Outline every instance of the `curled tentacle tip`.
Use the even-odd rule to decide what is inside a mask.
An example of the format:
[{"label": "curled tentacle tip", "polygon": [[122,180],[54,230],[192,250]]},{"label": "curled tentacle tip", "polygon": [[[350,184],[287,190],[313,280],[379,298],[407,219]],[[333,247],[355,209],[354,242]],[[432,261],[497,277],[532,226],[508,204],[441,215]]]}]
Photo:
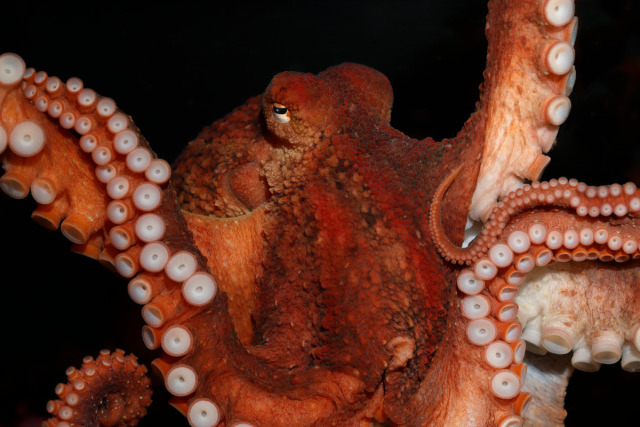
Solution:
[{"label": "curled tentacle tip", "polygon": [[[126,356],[121,349],[111,353],[104,349],[95,360],[91,357],[85,357],[81,368],[77,369],[72,367],[67,370],[68,384],[59,384],[55,390],[60,400],[50,401],[47,405],[47,411],[53,415],[44,425],[58,426],[73,425],[134,426],[146,413],[146,408],[151,402],[150,380],[146,375],[147,369],[138,363],[134,355]],[[98,406],[94,402],[101,402]]]}]

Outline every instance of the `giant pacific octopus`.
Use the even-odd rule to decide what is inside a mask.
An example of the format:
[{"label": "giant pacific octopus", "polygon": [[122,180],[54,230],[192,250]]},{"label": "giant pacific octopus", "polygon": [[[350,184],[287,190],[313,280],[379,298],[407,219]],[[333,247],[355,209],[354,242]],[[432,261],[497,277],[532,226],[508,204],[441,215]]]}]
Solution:
[{"label": "giant pacific octopus", "polygon": [[[194,425],[368,425],[379,421],[395,425],[514,425],[563,423],[562,400],[571,365],[589,372],[620,360],[623,370],[640,370],[640,320],[637,285],[639,191],[633,183],[594,187],[566,177],[537,182],[570,104],[568,98],[576,78],[573,65],[576,24],[572,2],[560,0],[511,2],[495,0],[489,3],[487,68],[477,109],[455,139],[412,139],[389,125],[393,97],[388,79],[371,68],[346,62],[316,74],[277,73],[264,92],[205,129],[187,146],[171,169],[155,155],[130,118],[111,101],[84,87],[79,79],[62,80],[24,66],[18,55],[0,56],[0,120],[7,142],[0,147],[5,172],[0,187],[16,199],[31,193],[38,204],[33,218],[46,228],[59,229],[74,244],[72,250],[93,258],[127,278],[130,296],[143,307],[143,343],[163,354],[152,364],[174,396],[170,401]],[[148,385],[135,361],[120,351],[85,360],[82,370],[69,369],[69,385],[55,389],[63,400],[48,404],[54,426],[61,418],[76,422],[133,425],[137,420],[135,400],[148,400]],[[528,370],[524,360],[525,338],[530,351],[573,355],[569,357],[529,357],[529,382],[521,389]],[[96,391],[105,392],[99,413],[91,413],[88,402]],[[466,225],[472,234],[483,221],[482,232],[462,249]],[[125,370],[109,377],[102,366]],[[67,308],[77,303],[81,296],[68,296]],[[556,372],[553,378],[541,379],[539,372]]]}]

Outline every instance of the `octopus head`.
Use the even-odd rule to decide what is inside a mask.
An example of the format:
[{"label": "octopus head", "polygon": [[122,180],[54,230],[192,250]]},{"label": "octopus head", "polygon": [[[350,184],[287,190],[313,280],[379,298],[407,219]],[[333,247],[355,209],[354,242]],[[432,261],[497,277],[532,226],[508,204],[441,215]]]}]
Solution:
[{"label": "octopus head", "polygon": [[319,75],[291,72],[278,73],[272,80],[263,97],[263,113],[269,132],[295,146],[307,146],[337,134],[353,133],[358,127],[358,122],[362,120],[382,121],[388,125],[393,97],[390,83],[384,75],[377,71],[362,65],[346,63],[328,69]]}]

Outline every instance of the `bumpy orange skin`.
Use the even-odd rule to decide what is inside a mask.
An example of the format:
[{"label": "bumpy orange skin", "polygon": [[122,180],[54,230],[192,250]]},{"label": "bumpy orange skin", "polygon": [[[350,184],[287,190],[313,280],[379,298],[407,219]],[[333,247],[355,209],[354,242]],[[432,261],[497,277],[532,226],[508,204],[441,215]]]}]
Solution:
[{"label": "bumpy orange skin", "polygon": [[[176,163],[174,178],[181,205],[198,246],[214,248],[206,254],[211,271],[236,280],[220,280],[220,285],[229,297],[229,309],[241,339],[273,372],[305,370],[318,366],[347,373],[362,381],[366,392],[372,393],[385,375],[403,368],[387,385],[385,395],[389,402],[389,414],[415,392],[427,371],[443,332],[453,296],[450,284],[454,272],[445,268],[428,240],[427,213],[443,164],[453,164],[456,155],[468,148],[464,141],[447,144],[413,140],[388,126],[392,96],[390,85],[382,74],[357,64],[342,64],[317,75],[283,73],[276,76],[262,98],[254,98],[221,121],[215,123],[187,147]],[[277,122],[272,106],[286,106],[290,119],[287,123]],[[447,217],[457,224],[464,221],[462,208]],[[407,356],[398,355],[403,345],[414,350]],[[215,243],[231,239],[233,244],[223,247]]]}]

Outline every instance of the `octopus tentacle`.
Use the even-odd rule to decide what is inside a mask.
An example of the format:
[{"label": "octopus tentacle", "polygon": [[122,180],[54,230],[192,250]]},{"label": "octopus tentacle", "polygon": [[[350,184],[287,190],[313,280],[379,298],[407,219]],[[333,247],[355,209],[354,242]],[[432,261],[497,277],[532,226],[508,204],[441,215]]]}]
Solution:
[{"label": "octopus tentacle", "polygon": [[518,308],[514,300],[518,289],[506,291],[498,279],[490,287],[467,270],[462,271],[457,281],[460,292],[457,302],[460,308],[459,328],[465,332],[466,340],[472,344],[472,349],[478,356],[481,371],[485,371],[488,384],[484,385],[495,399],[494,408],[497,425],[503,426],[519,425],[522,421],[521,417],[530,399],[529,393],[520,393],[526,377],[526,366],[523,362],[525,354],[525,343],[520,337],[522,330],[520,322],[516,320]]},{"label": "octopus tentacle", "polygon": [[113,353],[103,349],[95,360],[90,355],[84,358],[81,368],[70,367],[66,372],[68,380],[67,384],[58,384],[55,391],[59,398],[48,402],[46,410],[54,416],[42,424],[47,427],[59,427],[77,425],[123,426],[134,426],[146,413],[146,408],[151,402],[150,380],[146,375],[147,370],[144,365],[140,365],[134,355],[125,356],[124,351],[118,349]]},{"label": "octopus tentacle", "polygon": [[[630,182],[623,185],[615,184],[608,186],[593,187],[573,179],[561,178],[553,179],[548,182],[534,182],[506,195],[493,209],[479,236],[466,248],[460,248],[450,242],[439,225],[440,221],[440,201],[444,193],[459,171],[458,168],[439,187],[430,208],[430,228],[433,240],[439,253],[447,260],[456,263],[469,265],[478,261],[483,254],[488,254],[494,264],[500,267],[502,263],[509,265],[514,255],[526,252],[530,245],[546,243],[547,248],[555,249],[562,246],[575,252],[571,255],[562,253],[558,256],[578,258],[584,253],[585,245],[592,245],[594,238],[597,243],[607,243],[611,250],[623,249],[625,253],[632,254],[637,250],[638,244],[636,240],[628,238],[623,241],[619,236],[608,237],[610,227],[606,226],[594,230],[585,223],[581,228],[565,230],[562,236],[558,230],[551,230],[548,235],[542,224],[508,237],[505,248],[496,245],[498,238],[503,232],[510,219],[521,213],[535,208],[554,207],[574,210],[578,216],[591,218],[612,216],[620,218],[628,214],[636,216],[640,210],[640,193],[634,183]],[[524,262],[528,259],[520,256],[517,261]],[[482,263],[483,268],[489,268],[486,263]],[[536,256],[542,255],[536,251]],[[625,257],[620,253],[618,257]]]},{"label": "octopus tentacle", "polygon": [[[498,268],[490,259],[478,260],[474,266],[474,271],[467,270],[459,276],[459,287],[476,290],[481,287],[476,281],[484,282],[484,287],[490,290],[498,284],[518,285],[518,296],[513,299],[519,306],[516,322],[521,322],[524,328],[520,338],[527,341],[527,348],[533,352],[564,354],[573,350],[571,364],[577,369],[590,372],[598,370],[601,363],[611,364],[620,361],[623,369],[634,372],[638,370],[638,295],[636,288],[638,278],[632,265],[620,264],[639,255],[632,244],[626,245],[630,253],[623,251],[621,242],[635,242],[638,238],[635,219],[620,219],[618,224],[612,225],[558,211],[534,211],[521,216],[511,222],[495,246],[505,246],[505,241],[514,234],[536,229],[534,234],[539,243],[530,245],[529,255],[533,256],[535,268],[529,260],[525,268],[520,268],[516,262]],[[596,266],[592,262],[572,263],[566,262],[583,260],[618,261],[608,267]],[[558,229],[547,231],[539,228],[542,223],[555,225]],[[595,241],[594,234],[601,236],[599,242]],[[576,247],[576,239],[584,241]],[[488,272],[488,277],[478,277]]]},{"label": "octopus tentacle", "polygon": [[[80,79],[72,78],[64,86],[58,78],[49,77],[43,72],[25,71],[23,62],[17,55],[5,54],[0,57],[3,75],[14,77],[8,82],[6,77],[0,94],[6,113],[2,118],[2,132],[10,135],[2,163],[7,172],[0,180],[0,188],[13,197],[25,197],[31,187],[39,205],[35,215],[50,228],[56,228],[60,220],[64,219],[60,227],[64,235],[79,246],[77,251],[91,254],[96,258],[111,265],[123,278],[141,274],[131,282],[132,294],[139,295],[143,286],[185,296],[172,302],[163,295],[150,296],[142,315],[151,326],[143,330],[143,340],[150,349],[162,345],[169,355],[182,355],[193,348],[189,345],[176,350],[175,342],[187,339],[175,333],[177,327],[170,328],[167,322],[183,320],[215,297],[216,280],[202,268],[204,261],[194,245],[176,206],[169,186],[170,168],[165,161],[157,159],[128,117],[118,110],[111,99],[97,97],[95,92],[83,89]],[[82,136],[76,145],[73,135],[57,128],[55,123],[40,117],[41,112],[56,120],[63,129],[73,129]],[[45,186],[42,182],[48,173],[58,184]],[[163,326],[169,333],[164,341],[155,335]],[[22,95],[34,104],[21,102]],[[42,212],[55,212],[49,216]]]},{"label": "octopus tentacle", "polygon": [[[507,426],[522,426],[523,418],[532,396],[521,388],[526,378],[527,369],[523,361],[525,353],[525,342],[519,339],[521,327],[515,316],[516,311],[503,304],[485,290],[475,295],[458,294],[451,310],[454,325],[440,345],[439,355],[435,359],[427,376],[400,420],[399,425],[456,425],[473,420],[486,425]],[[447,398],[447,390],[455,390],[453,398]],[[439,388],[439,384],[447,385]]]},{"label": "octopus tentacle", "polygon": [[[460,309],[469,342],[486,349],[485,362],[495,371],[490,387],[496,395],[508,399],[518,396],[522,382],[518,384],[515,374],[502,370],[507,367],[516,368],[519,361],[509,353],[508,327],[514,330],[512,342],[526,340],[539,352],[567,353],[574,350],[571,362],[576,369],[596,371],[601,363],[616,363],[623,356],[623,369],[634,371],[638,370],[640,350],[638,336],[637,292],[633,288],[637,280],[633,269],[592,267],[587,262],[576,268],[566,261],[614,261],[618,264],[640,257],[637,213],[640,208],[640,198],[635,184],[590,187],[577,181],[564,178],[547,182],[535,182],[509,194],[494,208],[480,236],[467,248],[459,248],[448,240],[439,225],[439,200],[459,171],[455,170],[440,187],[431,206],[430,225],[433,240],[442,256],[449,261],[469,264],[457,277]],[[603,296],[616,294],[614,304]],[[500,387],[504,387],[505,394],[500,395]],[[586,294],[578,299],[571,296]],[[506,390],[513,391],[514,395],[506,394]],[[615,292],[607,288],[615,285]],[[548,266],[543,274],[540,269]]]},{"label": "octopus tentacle", "polygon": [[523,417],[526,425],[563,426],[567,412],[564,408],[564,401],[565,391],[574,370],[566,357],[557,355],[538,355],[528,352],[524,358],[528,369],[527,380],[523,389],[533,394]]},{"label": "octopus tentacle", "polygon": [[[546,269],[547,278],[543,278],[538,270],[532,272],[521,286],[521,291],[516,300],[521,308],[519,317],[525,327],[522,338],[532,343],[540,353],[549,352],[559,354],[573,353],[570,363],[577,369],[589,372],[597,371],[601,364],[612,364],[621,361],[622,369],[633,372],[638,371],[638,357],[640,349],[638,339],[638,325],[639,321],[636,286],[638,278],[632,269],[623,264],[612,264],[596,269],[591,261],[580,264],[558,263]],[[615,283],[615,291],[604,302],[603,297]],[[546,303],[541,303],[540,292],[544,292]],[[567,295],[578,295],[579,297],[568,300]]]},{"label": "octopus tentacle", "polygon": [[[522,186],[523,179],[537,180],[550,159],[545,155],[552,147],[560,125],[567,119],[571,106],[569,96],[575,82],[574,49],[577,27],[574,0],[530,0],[515,2],[504,0],[494,0],[489,3],[486,32],[489,45],[481,105],[482,110],[487,111],[488,119],[483,137],[484,141],[482,163],[469,214],[472,219],[485,221],[497,199]],[[514,67],[506,64],[519,64]]]}]

